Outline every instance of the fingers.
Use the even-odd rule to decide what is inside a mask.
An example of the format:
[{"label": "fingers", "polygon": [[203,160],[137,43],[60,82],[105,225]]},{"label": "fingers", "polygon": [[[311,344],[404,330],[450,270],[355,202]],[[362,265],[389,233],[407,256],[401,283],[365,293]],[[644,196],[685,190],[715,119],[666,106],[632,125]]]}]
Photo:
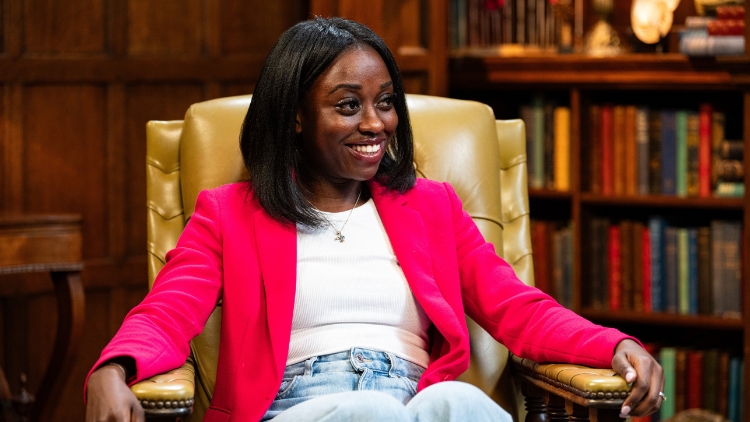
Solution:
[{"label": "fingers", "polygon": [[631,392],[621,408],[621,417],[649,415],[659,409],[662,401],[658,394],[663,388],[664,383],[662,367],[637,343],[627,340],[619,344],[612,362],[612,368],[625,378],[627,382],[631,384]]},{"label": "fingers", "polygon": [[136,402],[136,403],[132,410],[130,418],[130,422],[145,422],[145,414],[143,409],[140,403]]}]

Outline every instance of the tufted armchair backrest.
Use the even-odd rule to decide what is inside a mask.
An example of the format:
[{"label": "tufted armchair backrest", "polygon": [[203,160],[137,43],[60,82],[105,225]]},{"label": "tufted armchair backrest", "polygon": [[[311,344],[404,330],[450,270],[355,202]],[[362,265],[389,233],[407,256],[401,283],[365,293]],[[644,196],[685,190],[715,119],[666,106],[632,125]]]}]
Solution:
[{"label": "tufted armchair backrest", "polygon": [[[524,125],[520,120],[496,121],[490,108],[480,103],[419,95],[406,95],[415,141],[415,166],[418,176],[451,183],[484,236],[513,267],[522,281],[534,285],[530,242]],[[249,95],[212,100],[191,105],[183,121],[150,121],[147,126],[147,206],[149,286],[163,265],[166,253],[174,246],[187,220],[193,213],[199,191],[248,178],[239,149],[239,131],[251,99]],[[468,321],[471,333],[472,359],[470,368],[462,379],[477,385],[512,413],[516,415],[516,399],[506,366],[509,352],[472,321]],[[200,420],[208,406],[214,385],[219,341],[220,313],[217,308],[201,334],[191,343],[196,367],[196,391],[193,420]]]}]

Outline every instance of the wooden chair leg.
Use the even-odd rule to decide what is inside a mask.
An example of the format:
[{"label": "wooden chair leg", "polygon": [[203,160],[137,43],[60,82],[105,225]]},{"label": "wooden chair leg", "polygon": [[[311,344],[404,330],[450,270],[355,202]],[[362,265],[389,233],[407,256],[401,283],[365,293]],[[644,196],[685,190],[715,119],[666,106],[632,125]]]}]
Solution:
[{"label": "wooden chair leg", "polygon": [[591,410],[595,411],[596,413],[596,409],[590,409],[572,402],[572,401],[566,399],[565,405],[566,411],[569,415],[569,420],[572,422],[589,422],[590,418]]},{"label": "wooden chair leg", "polygon": [[527,414],[525,422],[547,422],[547,408],[543,398],[543,391],[530,383],[522,382],[522,391],[524,398]]},{"label": "wooden chair leg", "polygon": [[569,416],[566,410],[566,400],[559,396],[546,392],[544,394],[546,400],[547,408],[548,420],[551,422],[565,422],[569,421]]}]

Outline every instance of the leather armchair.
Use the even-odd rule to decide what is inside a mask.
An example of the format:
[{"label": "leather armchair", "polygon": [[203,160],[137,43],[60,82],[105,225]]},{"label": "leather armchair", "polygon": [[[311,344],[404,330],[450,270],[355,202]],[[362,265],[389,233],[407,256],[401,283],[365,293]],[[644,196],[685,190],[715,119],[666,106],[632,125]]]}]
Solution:
[{"label": "leather armchair", "polygon": [[[451,183],[484,236],[513,267],[521,280],[532,285],[534,281],[529,225],[526,157],[524,124],[521,120],[496,121],[490,108],[480,103],[408,94],[407,100],[415,138],[415,166],[418,176]],[[213,100],[195,104],[188,110],[183,121],[152,121],[147,124],[147,205],[149,283],[164,265],[164,256],[175,244],[188,218],[192,215],[199,191],[247,178],[239,149],[239,130],[252,96],[240,96]],[[472,365],[461,379],[478,386],[519,420],[528,411],[527,420],[566,419],[570,416],[580,420],[615,419],[629,388],[625,381],[611,370],[600,370],[571,365],[542,365],[510,355],[507,349],[496,342],[473,321],[468,321],[471,334]],[[200,420],[208,407],[215,382],[221,316],[218,306],[201,333],[191,344],[192,356],[183,367],[131,386],[149,416]],[[513,377],[526,398],[525,411],[514,386]]]}]

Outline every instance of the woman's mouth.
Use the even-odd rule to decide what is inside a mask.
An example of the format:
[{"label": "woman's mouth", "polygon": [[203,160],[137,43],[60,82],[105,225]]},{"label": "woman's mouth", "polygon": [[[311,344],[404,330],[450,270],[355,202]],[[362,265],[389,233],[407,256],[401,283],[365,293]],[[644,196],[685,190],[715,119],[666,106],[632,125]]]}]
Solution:
[{"label": "woman's mouth", "polygon": [[365,155],[372,156],[377,155],[380,151],[382,147],[382,143],[371,145],[351,145],[350,148],[359,153]]}]

